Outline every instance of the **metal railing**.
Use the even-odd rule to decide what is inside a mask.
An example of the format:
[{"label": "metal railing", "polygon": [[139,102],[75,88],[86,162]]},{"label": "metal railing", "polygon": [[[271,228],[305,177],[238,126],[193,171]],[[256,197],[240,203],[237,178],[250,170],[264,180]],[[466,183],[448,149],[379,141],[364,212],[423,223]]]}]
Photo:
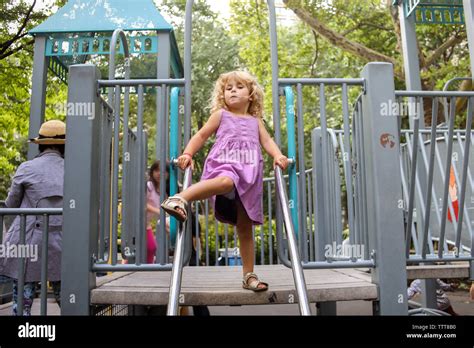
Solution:
[{"label": "metal railing", "polygon": [[[360,79],[281,79],[278,75],[278,66],[275,10],[273,1],[269,0],[273,91],[285,88],[287,98],[294,86],[297,92],[297,128],[290,123],[286,131],[297,129],[298,151],[294,139],[287,145],[293,152],[290,157],[298,164],[299,173],[292,167],[289,174],[290,199],[295,205],[292,212],[286,204],[285,185],[277,167],[275,186],[275,215],[271,214],[271,197],[268,201],[268,225],[269,254],[273,252],[273,225],[275,226],[278,258],[285,266],[292,268],[303,314],[308,313],[305,304],[304,279],[301,268],[375,267],[374,281],[379,287],[380,314],[406,314],[406,301],[393,302],[406,288],[406,264],[403,258],[403,211],[397,210],[397,198],[401,199],[400,174],[398,147],[375,138],[385,131],[393,137],[393,143],[399,145],[395,119],[380,119],[380,104],[394,98],[393,73],[392,65],[380,63],[367,64]],[[113,271],[156,271],[171,270],[172,266],[169,262],[168,247],[173,242],[167,239],[165,229],[165,213],[161,210],[157,241],[157,264],[142,264],[144,253],[139,254],[144,241],[145,179],[143,173],[146,158],[145,137],[143,130],[144,86],[157,87],[157,127],[160,161],[160,177],[164,177],[169,138],[168,125],[168,103],[170,92],[176,99],[176,91],[169,88],[184,86],[185,108],[183,145],[189,141],[190,129],[190,67],[191,8],[193,1],[187,0],[185,46],[185,78],[145,80],[116,79],[102,80],[95,66],[70,66],[69,102],[89,102],[96,106],[96,118],[92,120],[76,117],[68,117],[68,143],[66,159],[65,201],[75,201],[77,209],[65,206],[65,234],[64,245],[68,252],[65,267],[72,266],[73,260],[78,269],[74,278],[63,272],[67,284],[62,295],[66,302],[63,313],[88,314],[90,289],[95,288],[94,273]],[[303,108],[303,87],[308,88],[319,88],[319,104],[307,104],[319,113],[320,137],[320,150],[315,152],[322,159],[314,164],[310,176],[305,167],[303,115],[307,114]],[[340,242],[342,234],[340,191],[337,187],[343,182],[346,186],[349,235],[353,234],[351,243],[359,241],[367,246],[368,251],[362,257],[342,260],[333,257],[327,258],[319,250],[325,246],[316,236],[324,235],[326,240]],[[137,228],[135,235],[135,264],[117,264],[119,226],[132,234],[128,212],[121,226],[119,219],[119,200],[120,176],[122,180],[122,213],[133,208]],[[328,113],[328,87],[341,89],[341,101],[334,104],[343,116],[343,133],[330,131],[332,118]],[[187,257],[181,255],[184,235],[181,230],[178,234],[176,270],[173,274],[171,313],[176,311],[176,298],[180,290],[181,269]],[[273,95],[275,141],[281,148],[280,95],[277,91]],[[132,168],[121,167],[127,160],[126,155],[134,156],[138,167],[136,184],[126,184]],[[138,89],[136,117],[128,117],[133,114],[127,89],[122,94],[124,86]],[[356,111],[351,122],[349,111],[350,85],[358,89],[353,97],[363,93],[360,99],[355,99]],[[109,87],[109,106],[94,92],[102,87]],[[137,124],[136,139],[128,136],[127,126],[132,120]],[[268,197],[272,196],[271,183],[268,179],[265,183]],[[74,304],[66,300],[75,293],[80,294]],[[287,100],[289,113],[287,119],[292,120],[292,103]],[[133,151],[124,141],[137,141]],[[160,181],[160,192],[166,192],[164,179]],[[344,181],[339,181],[339,168],[343,168]],[[329,200],[335,211],[330,211],[325,205]],[[227,250],[229,236],[226,232],[224,241]],[[107,250],[98,251],[107,245],[107,238],[111,238]],[[209,259],[208,246],[206,239],[206,259]],[[287,238],[283,235],[282,227],[286,226]],[[84,225],[89,234],[80,233]],[[104,244],[100,245],[101,233],[104,237]],[[109,249],[112,254],[102,258]],[[360,225],[357,219],[366,218]],[[234,229],[234,248],[237,236]],[[266,258],[261,252],[261,260]],[[96,148],[102,149],[98,154]]]},{"label": "metal railing", "polygon": [[[89,103],[95,106],[95,117],[91,119],[80,117],[68,117],[68,145],[65,158],[65,199],[76,202],[74,208],[66,207],[65,214],[65,235],[63,249],[68,250],[69,254],[64,260],[66,265],[80,269],[73,278],[63,270],[63,277],[66,281],[66,289],[62,295],[65,299],[72,294],[81,293],[81,301],[74,304],[66,303],[62,309],[63,313],[90,314],[89,300],[90,289],[95,288],[95,273],[121,271],[168,271],[172,268],[168,253],[157,251],[157,263],[145,264],[146,253],[145,196],[146,191],[145,172],[147,157],[146,136],[143,119],[145,102],[144,84],[161,89],[161,102],[157,112],[167,115],[167,101],[168,89],[173,86],[183,86],[184,80],[160,79],[149,82],[115,79],[102,81],[96,66],[88,65],[71,66],[68,102],[74,103]],[[95,92],[102,87],[111,87],[109,95],[114,97],[106,103]],[[165,249],[166,232],[161,234],[163,224],[158,224],[157,243],[160,249]],[[131,104],[130,95],[121,88],[135,85],[137,89],[136,104]],[[122,255],[129,263],[120,263],[119,254],[119,237],[123,237]],[[89,233],[84,235],[81,226],[85,226]],[[166,192],[164,186],[159,192]],[[131,125],[135,125],[136,129],[131,130]]]},{"label": "metal railing", "polygon": [[[403,98],[408,98],[408,107],[405,113],[397,116],[406,116],[407,112],[414,120],[414,130],[401,132],[406,139],[406,148],[401,159],[404,199],[407,207],[406,238],[406,254],[409,263],[472,260],[472,223],[470,210],[472,205],[472,195],[474,188],[470,169],[473,102],[474,92],[428,91],[397,91],[398,105],[404,105]],[[465,129],[455,129],[456,111],[456,98],[467,98],[467,109]],[[419,119],[425,115],[425,99],[431,100],[431,129],[419,129]],[[445,117],[447,121],[447,128],[438,128],[439,105],[444,99],[449,99],[449,111]],[[415,254],[411,254],[410,250],[413,243]],[[455,246],[450,253],[448,245]],[[437,251],[433,242],[437,240]]]},{"label": "metal railing", "polygon": [[[356,111],[362,115],[362,111],[354,110],[351,121],[349,109],[349,86],[364,88],[365,79],[333,79],[307,78],[305,79],[279,79],[279,83],[284,89],[286,100],[288,141],[289,157],[297,156],[300,175],[297,176],[295,167],[290,170],[290,200],[296,202],[292,208],[296,228],[304,268],[361,267],[373,267],[374,263],[369,254],[368,238],[356,237],[356,230],[354,226],[355,210],[354,197],[355,183],[354,178],[355,148],[358,144],[355,134],[356,128],[351,131],[351,126],[355,127]],[[314,109],[319,111],[319,120],[320,127],[313,130],[311,156],[306,155],[304,150],[305,136],[303,127],[305,111],[303,104],[303,86],[319,89],[319,93],[313,93],[319,97],[319,102]],[[337,98],[343,118],[343,130],[334,130],[328,126],[329,121],[327,115],[329,94],[333,102]],[[357,257],[346,257],[337,254],[335,249],[343,247],[343,230],[348,231],[349,244],[344,244],[345,249],[350,250],[358,248],[364,254]],[[296,86],[296,103],[298,146],[296,151],[296,138],[289,133],[294,132],[293,87]],[[308,181],[305,165],[309,160],[312,164],[311,173],[312,180]],[[341,198],[343,186],[345,187],[346,201],[342,203]],[[292,191],[291,185],[292,179],[297,184]],[[347,218],[343,216],[342,206],[344,206]],[[356,108],[360,106],[356,99],[354,103]],[[308,206],[312,207],[313,211],[308,213]],[[339,100],[338,93],[339,88],[341,95]],[[296,214],[297,210],[305,214]],[[311,220],[314,215],[314,226]]]},{"label": "metal railing", "polygon": [[[65,230],[69,232],[64,240],[64,247],[71,252],[65,263],[70,265],[73,259],[80,269],[74,279],[63,271],[66,285],[62,297],[66,299],[79,292],[81,300],[72,304],[68,302],[62,310],[63,314],[90,314],[89,302],[90,290],[95,287],[95,273],[121,271],[168,271],[172,269],[168,251],[169,241],[166,236],[164,211],[162,209],[155,239],[157,243],[156,263],[146,265],[146,193],[145,170],[147,163],[147,135],[144,128],[145,86],[156,90],[157,138],[156,152],[159,156],[161,177],[165,177],[166,152],[169,135],[167,131],[169,108],[168,98],[172,87],[184,87],[185,118],[184,123],[184,142],[189,141],[190,107],[190,54],[191,42],[190,37],[191,23],[187,19],[185,46],[185,79],[168,79],[169,73],[164,68],[169,60],[169,36],[164,34],[159,37],[161,64],[158,68],[157,78],[149,80],[131,80],[128,48],[123,31],[117,29],[113,35],[113,42],[121,39],[125,54],[125,75],[124,79],[115,76],[115,45],[111,45],[109,80],[103,80],[96,67],[89,65],[71,66],[68,101],[74,103],[89,103],[95,106],[95,117],[88,119],[77,117],[68,117],[68,143],[65,167],[68,173],[65,180],[65,195],[68,200],[77,202],[79,209],[65,209]],[[95,91],[108,88],[108,100],[104,101]],[[85,235],[77,232],[79,223],[84,223],[89,233]],[[190,252],[189,243],[185,249],[184,260],[189,260]],[[160,192],[166,192],[165,180],[161,180]],[[77,189],[77,182],[82,182],[84,192]],[[137,91],[136,95],[130,96],[130,89]],[[79,151],[79,143],[88,143]],[[136,104],[131,102],[132,97],[136,99]],[[160,199],[166,199],[164,193]],[[122,261],[118,256],[122,252]]]},{"label": "metal railing", "polygon": [[[470,77],[454,77],[446,82],[443,87],[442,91],[449,91],[453,84],[460,81],[468,81],[473,79]],[[445,120],[447,120],[449,116],[449,109],[448,102],[447,98],[443,98],[442,103],[443,101],[443,105]]]},{"label": "metal railing", "polygon": [[[37,262],[41,262],[41,274],[40,315],[47,315],[47,293],[48,289],[47,285],[48,275],[48,248],[50,228],[49,223],[50,216],[62,215],[62,208],[0,208],[0,245],[4,242],[2,239],[3,234],[4,216],[17,216],[15,219],[17,224],[19,221],[19,239],[18,250],[24,250],[27,245],[34,246],[27,243],[27,232],[31,234],[38,220],[38,217],[42,217],[40,225],[42,226],[41,253],[38,257]],[[17,275],[18,287],[18,294],[22,294],[18,296],[17,309],[17,313],[23,315],[24,303],[24,290],[26,271],[26,261],[28,257],[25,255],[17,255],[19,262]]]},{"label": "metal railing", "polygon": [[[111,253],[110,258],[106,257],[100,258],[94,263],[92,269],[97,272],[123,269],[146,270],[170,270],[171,266],[166,255],[160,252],[163,238],[161,228],[157,234],[157,244],[161,247],[156,256],[160,264],[150,265],[144,265],[146,258],[146,224],[145,169],[147,165],[147,135],[144,129],[144,120],[145,86],[159,88],[161,97],[160,106],[157,111],[162,114],[167,114],[167,106],[166,99],[170,86],[185,85],[184,79],[130,80],[130,66],[128,50],[125,34],[119,29],[114,32],[112,37],[114,41],[121,39],[125,54],[125,79],[116,79],[115,74],[115,45],[112,46],[109,68],[109,80],[98,80],[98,88],[108,87],[108,103],[114,106],[111,110],[113,121],[105,121],[101,133],[105,135],[101,143],[103,159],[99,162],[102,180],[101,187],[101,211],[105,212],[101,217],[101,225],[100,232],[102,248],[99,249],[99,256],[107,256],[109,249]],[[134,261],[136,265],[128,264],[118,264],[118,241],[119,225],[121,234],[121,248],[122,258],[128,261]],[[131,110],[130,101],[130,90],[133,86],[137,92],[137,105],[136,110]],[[131,122],[136,124],[136,130],[129,129]],[[110,243],[102,241],[110,235]],[[121,177],[121,195],[119,195],[120,179]],[[136,118],[130,117],[136,112]]]},{"label": "metal railing", "polygon": [[[347,160],[345,180],[350,190],[354,190],[359,196],[348,196],[348,200],[358,200],[365,206],[362,211],[367,213],[366,230],[360,233],[367,233],[371,260],[349,261],[347,265],[340,264],[348,261],[331,262],[323,261],[303,262],[303,268],[318,268],[349,267],[353,265],[375,267],[374,282],[378,285],[379,293],[376,312],[383,314],[407,314],[407,305],[404,299],[396,303],[393,300],[406,291],[406,277],[405,260],[400,256],[403,246],[403,221],[402,211],[397,209],[396,201],[401,195],[401,188],[396,184],[400,179],[398,157],[399,138],[396,130],[397,122],[393,119],[384,119],[380,117],[380,105],[394,99],[393,65],[381,63],[370,63],[363,68],[361,79],[282,79],[279,74],[277,33],[275,5],[273,0],[268,0],[270,23],[270,40],[272,75],[272,91],[280,91],[280,87],[296,85],[298,96],[298,121],[302,123],[298,128],[298,143],[305,143],[302,132],[303,116],[302,89],[304,85],[319,86],[319,106],[321,134],[321,161],[322,169],[313,182],[313,187],[317,188],[319,202],[315,200],[315,219],[322,220],[319,232],[327,228],[330,221],[338,221],[330,217],[335,213],[324,209],[324,204],[331,198],[335,199],[335,193],[328,190],[330,183],[326,166],[329,162],[328,120],[326,106],[326,85],[331,84],[342,85],[342,112],[344,123],[343,159]],[[362,85],[362,91],[359,128],[366,136],[354,137],[358,127],[352,128],[352,140],[351,135],[348,107],[348,85]],[[365,166],[365,176],[357,175],[358,180],[362,179],[366,183],[361,187],[352,181],[352,176],[347,175],[352,167],[351,140],[353,146],[358,146]],[[274,92],[272,97],[274,131],[276,145],[281,146],[281,131],[280,94]],[[282,258],[285,253],[283,249],[281,226],[281,211],[277,196],[276,222],[279,256],[283,264],[289,266],[288,258]],[[302,233],[297,233],[300,238],[301,253],[306,261],[307,238],[302,237],[304,242],[301,246],[301,235],[306,234],[306,216],[299,215],[297,231],[302,226]],[[304,196],[305,157],[299,145],[298,164],[300,175],[300,196]],[[393,144],[381,143],[382,138],[375,139],[385,134],[393,138]],[[305,212],[304,203],[298,196],[298,203]],[[319,171],[313,163],[313,175]],[[348,228],[354,228],[354,219]],[[355,212],[351,211],[351,216],[355,216]]]},{"label": "metal railing", "polygon": [[[368,246],[369,241],[368,228],[368,216],[367,203],[366,156],[364,145],[364,123],[362,109],[362,95],[359,95],[354,103],[352,124],[353,134],[352,148],[353,158],[353,163],[351,167],[346,161],[344,170],[346,177],[352,172],[354,172],[354,180],[353,193],[354,197],[353,204],[353,214],[348,213],[353,218],[352,228],[349,220],[349,229],[354,231],[354,233],[349,233],[349,241],[351,245],[355,244],[359,244]],[[364,252],[364,257],[368,259],[369,255],[368,247]],[[348,130],[345,128],[344,133]],[[347,187],[351,186],[346,184]]]},{"label": "metal railing", "polygon": [[281,168],[277,166],[275,169],[275,178],[277,186],[278,196],[280,199],[281,205],[287,237],[291,262],[292,271],[298,296],[298,302],[301,315],[307,316],[311,315],[306,288],[306,284],[298,250],[296,236],[292,222],[290,218],[288,200],[284,183],[283,182],[283,177]]},{"label": "metal railing", "polygon": [[[187,213],[189,217],[186,222],[180,224],[179,232],[177,238],[172,270],[171,273],[171,279],[169,291],[169,298],[168,302],[167,315],[171,315],[175,316],[178,315],[178,303],[181,286],[182,275],[183,267],[185,262],[184,257],[184,252],[188,222],[189,223],[193,217],[190,214],[190,206],[188,206]],[[192,170],[190,165],[185,172],[183,190],[187,189],[192,184]],[[177,160],[174,160],[174,165],[177,165]]]},{"label": "metal railing", "polygon": [[408,311],[408,315],[411,316],[450,316],[449,314],[443,311],[431,308],[414,308],[416,309],[411,309]]},{"label": "metal railing", "polygon": [[[113,170],[111,171],[113,194],[110,201],[109,196],[104,195],[103,208],[107,212],[107,207],[111,207],[112,211],[111,246],[111,264],[106,264],[109,259],[99,259],[93,266],[93,271],[132,270],[171,270],[171,264],[168,260],[167,252],[164,258],[158,258],[158,264],[144,264],[146,255],[145,238],[145,208],[146,204],[145,193],[146,186],[145,177],[145,171],[147,159],[146,140],[146,134],[143,128],[144,96],[142,81],[124,80],[99,80],[98,83],[100,87],[115,85],[114,90],[115,101],[113,130],[114,134],[112,145]],[[136,131],[130,131],[126,124],[132,121],[126,113],[120,115],[121,105],[121,87],[136,85],[138,91],[137,98],[136,122]],[[122,185],[121,208],[122,214],[121,225],[121,235],[125,237],[125,247],[129,248],[128,252],[122,249],[122,253],[126,258],[135,258],[135,265],[129,264],[118,264],[118,250],[119,202],[118,190],[119,186],[119,178],[122,178]],[[160,86],[166,96],[169,86],[180,85],[184,82],[170,79],[166,81],[157,80],[152,83],[148,80],[147,85],[156,87]],[[123,110],[130,110],[130,103],[125,94]],[[157,245],[161,245],[160,234],[158,229],[157,238]],[[129,136],[120,140],[120,134],[124,134],[125,130]],[[105,229],[104,234],[108,233],[108,224],[104,223]],[[100,165],[110,163],[110,159],[102,161]],[[115,154],[121,154],[120,159]],[[170,245],[168,240],[165,245]]]}]

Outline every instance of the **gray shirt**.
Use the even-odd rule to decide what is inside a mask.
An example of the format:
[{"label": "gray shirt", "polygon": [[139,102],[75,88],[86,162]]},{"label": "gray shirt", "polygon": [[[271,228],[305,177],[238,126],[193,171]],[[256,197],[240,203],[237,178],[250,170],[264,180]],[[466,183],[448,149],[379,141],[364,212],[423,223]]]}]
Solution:
[{"label": "gray shirt", "polygon": [[[22,163],[18,168],[12,182],[6,202],[7,208],[57,208],[62,206],[64,171],[64,160],[58,151],[47,149],[32,160]],[[37,248],[38,252],[36,259],[27,258],[25,267],[26,281],[41,281],[41,251],[43,217],[28,216],[26,222],[26,233],[25,244],[32,248]],[[61,245],[62,237],[62,216],[50,216],[49,221],[50,230],[48,241],[48,279],[52,281],[60,280]],[[18,257],[2,257],[0,261],[0,275],[4,275],[18,279]],[[20,220],[17,216],[6,235],[3,244],[7,245],[19,245]]]}]

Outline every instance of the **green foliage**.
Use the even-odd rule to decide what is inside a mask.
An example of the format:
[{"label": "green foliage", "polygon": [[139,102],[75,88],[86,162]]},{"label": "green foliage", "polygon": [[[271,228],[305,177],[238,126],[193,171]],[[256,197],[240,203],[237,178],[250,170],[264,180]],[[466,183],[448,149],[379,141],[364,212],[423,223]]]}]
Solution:
[{"label": "green foliage", "polygon": [[[395,59],[397,63],[395,67],[400,73],[395,79],[396,89],[404,89],[402,53],[398,43],[395,27],[386,1],[377,0],[361,1],[335,0],[296,0],[292,2],[303,9],[335,33],[341,34],[350,41],[358,43],[378,53]],[[363,67],[368,61],[345,50],[343,45],[334,45],[298,18],[292,21],[278,20],[278,52],[280,77],[333,77],[346,78],[359,77]],[[265,108],[268,122],[272,119],[272,98],[268,14],[266,2],[262,0],[233,0],[231,4],[231,14],[230,24],[231,34],[237,38],[239,43],[239,54],[247,69],[256,76],[266,91]],[[455,76],[469,76],[469,56],[467,48],[467,41],[465,37],[460,43],[448,48],[430,65],[422,66],[421,74],[423,85],[428,89],[441,89],[446,81]],[[461,39],[465,33],[465,26],[417,25],[417,35],[423,56],[426,60],[445,42],[457,34]],[[303,87],[304,157],[306,168],[311,167],[311,131],[320,124],[319,88]],[[328,127],[338,129],[343,127],[341,88],[326,88],[326,115]],[[282,153],[287,153],[286,118],[284,98],[281,98]],[[349,90],[349,112],[361,89],[352,87]],[[271,176],[271,158],[266,157],[265,176]],[[345,183],[342,181],[343,191],[345,196]],[[463,127],[463,120],[457,122]]]},{"label": "green foliage", "polygon": [[[235,69],[246,69],[257,77],[265,92],[265,120],[272,135],[273,129],[270,50],[267,2],[263,0],[231,0],[231,17],[227,23],[223,22],[204,0],[196,0],[193,8],[192,57],[192,134],[202,127],[209,117],[208,105],[213,86],[220,74]],[[55,1],[41,10],[30,6],[34,1],[19,0],[14,2],[0,1],[0,73],[3,81],[0,87],[0,179],[0,200],[4,198],[12,176],[16,168],[26,158],[26,138],[28,131],[29,105],[33,55],[32,38],[25,33],[50,15],[54,5],[63,5],[66,0]],[[338,0],[299,0],[294,2],[335,32],[374,51],[395,59],[399,72],[403,68],[401,51],[386,1],[376,0],[360,1]],[[281,77],[358,77],[367,60],[347,52],[342,46],[332,44],[297,18],[287,24],[279,20],[278,37],[279,68]],[[424,62],[444,43],[456,34],[462,39],[460,43],[448,48],[429,66],[422,66],[422,76],[424,87],[431,89],[441,89],[446,81],[455,76],[469,76],[469,58],[464,26],[417,25],[417,35]],[[303,87],[303,116],[305,160],[307,168],[311,165],[311,130],[320,125],[319,90],[313,87]],[[183,49],[185,0],[163,0],[159,9],[171,17],[182,59],[184,55]],[[66,88],[49,73],[46,112],[46,119],[65,117],[58,114],[56,106],[66,100]],[[341,88],[328,88],[326,92],[328,127],[342,128]],[[156,98],[154,94],[148,94],[145,99],[145,126],[149,135],[149,158],[153,160],[156,129]],[[147,55],[132,58],[132,78],[148,78],[156,75],[156,56]],[[214,139],[210,140],[195,157],[195,181],[199,180],[205,158]],[[281,114],[282,138],[282,152],[287,154],[285,104],[282,97]],[[106,77],[108,57],[94,59]],[[265,176],[272,176],[272,158],[265,156]],[[360,88],[349,88],[349,108],[360,92]],[[403,75],[399,75],[395,82],[398,89],[404,89]],[[131,110],[136,110],[137,97],[131,96]],[[135,126],[136,118],[132,114],[131,126]],[[122,60],[118,58],[119,70]]]},{"label": "green foliage", "polygon": [[[31,7],[31,2],[22,1],[14,2],[0,2],[0,74],[2,81],[0,89],[0,200],[6,198],[7,191],[10,185],[11,178],[19,164],[26,159],[28,127],[30,109],[29,105],[31,93],[32,60],[33,54],[32,37],[26,34],[31,29],[45,19],[50,14],[53,4],[40,11],[35,9],[39,6]],[[66,99],[66,90],[55,77],[48,80],[46,108],[45,115],[46,120],[65,117],[57,114],[57,103],[64,103]]]},{"label": "green foliage", "polygon": [[[199,0],[194,3],[193,10],[192,55],[192,135],[205,124],[210,114],[208,107],[214,85],[220,74],[237,69],[240,65],[239,55],[236,38],[232,37],[226,27],[205,1]],[[164,0],[160,10],[166,12],[171,18],[171,23],[174,27],[181,57],[184,57],[184,26],[185,6],[186,0]],[[206,156],[213,142],[211,138],[195,156],[195,181],[199,179]]]},{"label": "green foliage", "polygon": [[[206,244],[206,224],[204,212],[200,212],[199,222],[201,226],[200,245],[200,260],[206,262],[206,247],[209,251],[209,265],[214,265],[216,262],[216,249],[219,258],[219,249],[232,249],[241,245],[233,236],[237,237],[237,232],[236,227],[219,223],[215,224],[215,219],[211,209],[209,209],[210,213],[208,218],[207,227],[208,232],[207,237],[207,247]],[[264,224],[255,226],[254,229],[254,236],[256,255],[255,264],[267,264],[271,261],[276,264],[277,258],[276,225],[273,219],[270,227],[269,225],[268,214],[264,214]],[[272,251],[272,259],[270,259],[270,248]],[[262,262],[262,248],[263,250],[263,263]],[[192,235],[195,236],[195,230]],[[226,242],[226,234],[227,236],[227,245]],[[217,227],[217,235],[216,232],[216,225]],[[272,236],[270,237],[270,230]]]}]

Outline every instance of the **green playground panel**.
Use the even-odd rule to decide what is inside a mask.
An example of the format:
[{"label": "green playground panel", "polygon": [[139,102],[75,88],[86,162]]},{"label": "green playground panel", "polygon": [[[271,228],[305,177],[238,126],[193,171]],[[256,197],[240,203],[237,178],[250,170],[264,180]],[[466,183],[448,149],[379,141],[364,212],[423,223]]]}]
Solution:
[{"label": "green playground panel", "polygon": [[[465,24],[462,0],[404,0],[403,4],[404,6],[405,17],[408,17],[414,13],[416,23],[423,24]],[[394,0],[392,5],[398,5],[402,0]]]},{"label": "green playground panel", "polygon": [[416,9],[415,14],[415,22],[422,24],[464,24],[464,16],[463,7],[455,6],[450,7],[436,6],[421,6]]},{"label": "green playground panel", "polygon": [[[83,64],[89,55],[110,55],[110,48],[111,36],[101,36],[97,37],[85,36],[80,36],[72,37],[63,36],[59,37],[49,37],[46,42],[45,56],[50,57],[49,68],[61,81],[67,85],[68,67],[73,64]],[[129,46],[130,54],[158,54],[158,36],[139,35],[127,37]],[[174,73],[176,74],[181,70],[175,57],[173,56],[170,62]],[[118,54],[123,54],[123,45],[120,41],[119,45]]]},{"label": "green playground panel", "polygon": [[[111,36],[102,36],[100,37],[86,37],[56,38],[52,37],[47,40],[45,56],[56,56],[93,55],[106,55],[110,54],[110,46]],[[158,49],[158,38],[155,36],[131,36],[127,38],[129,42],[130,52],[132,54],[150,54],[157,53]],[[121,42],[118,53],[123,54],[123,46]]]}]

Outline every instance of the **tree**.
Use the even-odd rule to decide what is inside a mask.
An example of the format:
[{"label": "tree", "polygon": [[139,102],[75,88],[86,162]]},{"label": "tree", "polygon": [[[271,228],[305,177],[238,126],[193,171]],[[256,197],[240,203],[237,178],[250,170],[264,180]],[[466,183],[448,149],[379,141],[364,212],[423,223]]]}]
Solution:
[{"label": "tree", "polygon": [[[393,63],[397,78],[403,80],[403,67],[401,59],[401,40],[398,7],[392,5],[392,0],[371,0],[363,3],[343,0],[326,1],[310,0],[303,1],[295,0],[283,0],[286,6],[290,9],[306,24],[319,35],[327,40],[333,45],[367,61],[381,61]],[[423,73],[442,64],[449,63],[452,57],[454,48],[459,44],[466,40],[466,34],[464,28],[459,26],[442,26],[438,25],[433,27],[425,26],[417,26],[423,44],[418,44],[419,50],[420,68]],[[384,46],[380,46],[380,38],[373,37],[375,33],[376,37],[380,35],[389,39]],[[428,78],[423,78],[427,87],[433,85]],[[373,38],[379,41],[374,46]],[[327,23],[334,23],[333,28]],[[392,26],[386,26],[387,21]]]},{"label": "tree", "polygon": [[[277,21],[279,63],[280,77],[358,77],[364,65],[373,60],[389,62],[394,64],[396,89],[404,89],[404,79],[398,8],[389,6],[392,1],[380,0],[357,1],[335,0],[285,0],[284,4],[296,15],[296,20],[290,24]],[[420,25],[416,28],[419,42],[421,74],[423,86],[427,89],[441,89],[446,81],[455,76],[467,76],[469,69],[468,54],[464,26]],[[240,57],[250,71],[256,75],[266,90],[265,108],[267,115],[272,115],[271,83],[268,14],[266,0],[233,0],[231,4],[232,15],[230,21],[231,33],[238,38]],[[303,100],[304,148],[306,168],[312,167],[311,158],[311,130],[319,125],[319,100],[317,88],[311,87],[303,87]],[[340,89],[327,88],[326,99],[326,112],[329,128],[342,129],[342,110]],[[283,97],[280,116],[282,129],[282,152],[286,153],[286,135],[284,101]],[[351,104],[361,89],[351,88],[349,99]],[[425,109],[427,115],[431,114],[431,102]],[[271,159],[267,159],[266,169],[269,163]]]},{"label": "tree", "polygon": [[38,10],[39,5],[37,0],[5,1],[0,2],[0,20],[2,24],[0,28],[0,61],[33,45],[34,39],[28,35],[28,31],[46,19],[51,12],[53,8],[64,5],[68,0],[57,0],[47,4],[43,10]]},{"label": "tree", "polygon": [[[0,200],[5,199],[10,183],[11,177],[14,173],[18,165],[26,159],[26,137],[28,132],[29,112],[33,49],[33,39],[27,32],[47,18],[54,5],[63,3],[65,0],[60,0],[39,11],[37,1],[22,1],[8,2],[4,1],[0,3],[0,74],[2,81],[0,89]],[[46,119],[57,118],[56,104],[65,100],[65,88],[56,78],[51,77],[48,82],[46,109]]]},{"label": "tree", "polygon": [[[237,43],[228,30],[204,0],[196,0],[193,9],[192,54],[192,134],[202,127],[210,115],[209,102],[214,86],[220,74],[242,67],[239,57]],[[170,15],[172,24],[175,29],[176,36],[181,56],[184,57],[184,21],[186,0],[164,0],[160,9],[164,11]],[[202,173],[202,166],[212,143],[210,140],[195,157],[196,173]]]},{"label": "tree", "polygon": [[[305,24],[297,20],[286,24],[277,23],[278,43],[279,73],[280,77],[352,77],[360,75],[359,67],[363,64],[361,59],[346,54],[341,50],[333,49],[331,45],[309,30]],[[231,16],[229,23],[232,35],[236,37],[239,44],[239,51],[241,59],[249,71],[255,75],[265,91],[265,118],[269,126],[269,133],[273,134],[272,119],[272,95],[270,50],[268,12],[266,1],[261,0],[231,1]],[[309,135],[314,128],[320,126],[319,107],[317,92],[314,87],[303,87],[303,121],[305,137],[304,142],[305,153],[311,153],[311,139]],[[342,106],[340,102],[340,89],[329,89],[327,101],[328,126],[334,128],[341,128],[342,122]],[[281,121],[282,138],[281,151],[287,154],[286,117],[284,98],[282,100],[280,117]],[[272,158],[265,156],[266,160],[265,171],[265,176],[272,176]],[[352,101],[361,90],[356,89],[350,89]],[[311,167],[311,159],[308,155],[306,159],[306,166]]]},{"label": "tree", "polygon": [[[397,85],[403,85],[404,80],[400,26],[398,6],[392,6],[392,0],[373,0],[362,2],[339,0],[328,1],[312,0],[283,0],[284,4],[295,13],[297,17],[316,33],[333,45],[367,62],[372,61],[391,62],[394,66],[394,73],[397,80]],[[426,90],[441,89],[446,81],[455,76],[468,76],[469,68],[466,31],[464,26],[454,25],[417,25],[418,51],[422,89]],[[426,125],[431,123],[431,101],[426,98],[424,107]],[[472,90],[472,80],[467,80],[460,85],[460,90]],[[458,99],[457,104],[457,112],[462,111],[466,105],[466,99]],[[385,24],[391,22],[391,27]],[[437,119],[443,121],[442,116]]]}]

